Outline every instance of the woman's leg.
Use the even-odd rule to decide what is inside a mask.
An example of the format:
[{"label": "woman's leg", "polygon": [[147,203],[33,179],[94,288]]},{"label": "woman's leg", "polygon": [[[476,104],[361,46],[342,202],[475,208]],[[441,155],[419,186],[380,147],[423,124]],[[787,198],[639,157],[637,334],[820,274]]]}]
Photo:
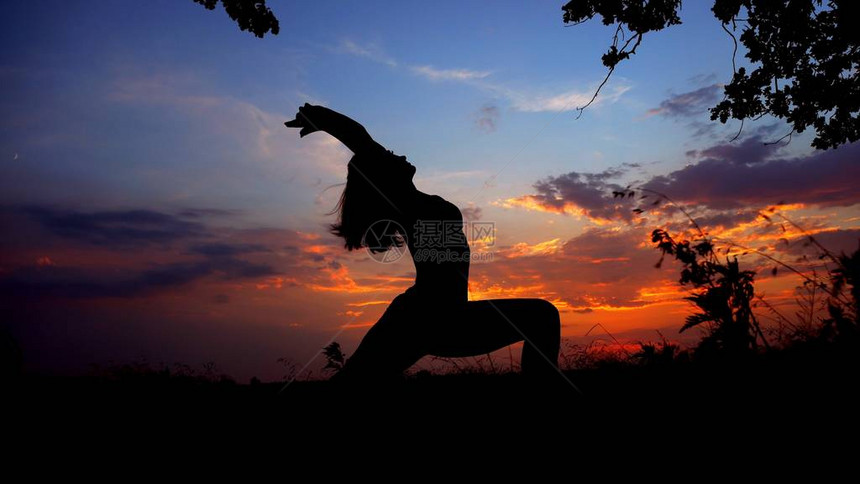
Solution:
[{"label": "woman's leg", "polygon": [[546,300],[534,298],[500,299],[474,301],[448,306],[422,306],[414,300],[396,298],[375,325],[370,329],[344,367],[333,379],[344,381],[380,381],[395,378],[427,354],[444,357],[465,357],[486,354],[517,342],[524,341],[521,362],[524,375],[537,378],[552,378],[558,376],[557,362],[560,343],[560,320],[557,308]]},{"label": "woman's leg", "polygon": [[377,322],[369,330],[352,356],[348,358],[344,366],[332,379],[338,381],[352,381],[357,382],[382,381],[395,379],[427,353],[421,349],[421,341],[417,339],[415,329],[416,325],[411,315],[413,312],[407,299],[398,297],[389,306]]},{"label": "woman's leg", "polygon": [[436,317],[437,321],[428,323],[428,353],[436,356],[451,357],[462,357],[486,354],[519,341],[524,341],[521,364],[524,375],[535,377],[557,377],[560,340],[560,321],[558,309],[550,301],[534,298],[516,298],[469,301]]}]

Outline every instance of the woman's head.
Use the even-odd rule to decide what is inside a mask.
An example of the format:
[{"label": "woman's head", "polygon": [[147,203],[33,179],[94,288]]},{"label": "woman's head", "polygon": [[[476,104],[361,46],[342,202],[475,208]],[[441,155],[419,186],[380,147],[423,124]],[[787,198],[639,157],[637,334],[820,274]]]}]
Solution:
[{"label": "woman's head", "polygon": [[[338,215],[338,221],[330,226],[332,234],[345,238],[345,248],[352,250],[366,246],[365,235],[371,225],[382,220],[403,220],[403,208],[405,196],[415,189],[411,182],[416,167],[407,161],[405,156],[397,156],[390,152],[378,156],[354,155],[348,165],[348,172],[346,185],[334,210]],[[392,246],[401,246],[403,234],[385,234],[381,240],[374,240],[370,249],[374,251],[383,251]]]}]

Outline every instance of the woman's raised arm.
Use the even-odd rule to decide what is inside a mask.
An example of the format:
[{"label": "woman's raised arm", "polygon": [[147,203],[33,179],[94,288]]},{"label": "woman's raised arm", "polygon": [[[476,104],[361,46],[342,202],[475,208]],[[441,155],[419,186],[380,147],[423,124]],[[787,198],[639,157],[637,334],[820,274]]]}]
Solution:
[{"label": "woman's raised arm", "polygon": [[295,119],[284,124],[288,127],[301,128],[300,133],[301,137],[316,131],[324,131],[335,137],[356,154],[363,154],[379,150],[386,151],[383,147],[373,139],[362,125],[349,117],[323,106],[306,104],[300,107]]}]

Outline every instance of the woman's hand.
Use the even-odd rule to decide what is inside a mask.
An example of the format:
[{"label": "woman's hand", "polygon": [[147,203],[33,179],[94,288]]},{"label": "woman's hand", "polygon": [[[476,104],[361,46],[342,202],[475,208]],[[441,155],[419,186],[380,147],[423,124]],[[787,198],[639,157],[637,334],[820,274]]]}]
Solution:
[{"label": "woman's hand", "polygon": [[321,129],[317,123],[323,123],[324,113],[320,110],[327,110],[324,107],[311,105],[308,103],[300,107],[294,120],[285,122],[285,126],[292,128],[301,128],[299,133],[301,137]]},{"label": "woman's hand", "polygon": [[363,126],[349,117],[323,106],[306,104],[300,107],[295,119],[284,124],[289,128],[301,128],[299,133],[301,137],[317,131],[324,131],[335,137],[355,153],[376,153],[385,149],[374,141]]}]

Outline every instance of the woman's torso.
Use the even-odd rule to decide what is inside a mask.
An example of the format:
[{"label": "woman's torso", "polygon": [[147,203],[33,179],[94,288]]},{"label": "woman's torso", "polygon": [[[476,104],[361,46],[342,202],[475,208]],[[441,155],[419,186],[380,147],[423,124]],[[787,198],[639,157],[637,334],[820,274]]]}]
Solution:
[{"label": "woman's torso", "polygon": [[416,268],[416,283],[407,290],[408,294],[439,304],[465,302],[468,298],[468,280],[470,260],[470,250],[464,229],[462,215],[458,207],[437,195],[423,194],[409,222],[412,226],[405,229],[412,235],[406,241]]}]

